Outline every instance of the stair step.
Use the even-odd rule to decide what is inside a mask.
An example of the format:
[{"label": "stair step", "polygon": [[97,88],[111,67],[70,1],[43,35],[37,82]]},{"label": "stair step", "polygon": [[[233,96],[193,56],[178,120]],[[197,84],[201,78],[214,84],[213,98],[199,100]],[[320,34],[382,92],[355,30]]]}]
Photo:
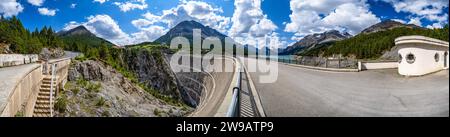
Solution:
[{"label": "stair step", "polygon": [[[51,88],[49,87],[42,87],[38,90],[40,90],[40,92],[50,92]],[[53,92],[57,89],[55,88],[53,88],[54,91]]]},{"label": "stair step", "polygon": [[35,109],[50,109],[50,105],[46,104],[36,104],[35,107]]},{"label": "stair step", "polygon": [[50,104],[50,101],[48,100],[38,100],[37,99],[36,104]]},{"label": "stair step", "polygon": [[33,117],[50,117],[50,114],[48,113],[49,114],[45,113],[35,113],[34,112]]},{"label": "stair step", "polygon": [[[38,93],[38,95],[45,96],[50,96],[50,92],[48,91],[49,92],[42,91]],[[55,97],[56,95],[54,93],[54,91],[52,95]]]},{"label": "stair step", "polygon": [[[44,84],[51,84],[51,81],[47,81],[45,80],[41,82]],[[53,84],[56,84],[56,81],[53,81]]]},{"label": "stair step", "polygon": [[35,108],[34,111],[34,113],[50,113],[50,110],[49,109],[45,109]]},{"label": "stair step", "polygon": [[[42,87],[38,90],[41,92],[50,92],[50,89],[52,88],[48,87]],[[52,92],[55,92],[56,88],[57,87],[53,88],[54,91]]]},{"label": "stair step", "polygon": [[51,87],[51,85],[49,84],[41,84],[41,87]]},{"label": "stair step", "polygon": [[50,88],[40,88],[39,91],[42,92],[50,92]]},{"label": "stair step", "polygon": [[50,96],[46,96],[38,95],[37,99],[40,100],[41,99],[46,100],[50,100]]}]

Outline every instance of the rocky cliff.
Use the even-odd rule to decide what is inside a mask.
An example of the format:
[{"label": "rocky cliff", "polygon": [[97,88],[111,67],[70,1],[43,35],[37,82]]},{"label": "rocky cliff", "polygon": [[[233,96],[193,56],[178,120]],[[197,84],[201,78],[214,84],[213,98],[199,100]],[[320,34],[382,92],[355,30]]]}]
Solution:
[{"label": "rocky cliff", "polygon": [[68,82],[65,87],[65,91],[58,96],[55,108],[57,111],[57,116],[119,116],[123,117],[132,116],[184,116],[189,110],[188,108],[181,106],[175,106],[167,103],[153,96],[135,84],[111,67],[99,61],[88,60],[86,61],[75,61],[71,66],[69,70]]},{"label": "rocky cliff", "polygon": [[171,68],[168,60],[170,58],[168,54],[171,54],[165,49],[158,49],[132,48],[128,48],[124,51],[122,63],[125,67],[136,75],[138,82],[143,84],[147,87],[159,91],[161,95],[169,96],[169,97],[184,103],[190,106],[195,107],[199,103],[202,89],[198,87],[203,84],[204,74],[200,73],[174,73]]}]

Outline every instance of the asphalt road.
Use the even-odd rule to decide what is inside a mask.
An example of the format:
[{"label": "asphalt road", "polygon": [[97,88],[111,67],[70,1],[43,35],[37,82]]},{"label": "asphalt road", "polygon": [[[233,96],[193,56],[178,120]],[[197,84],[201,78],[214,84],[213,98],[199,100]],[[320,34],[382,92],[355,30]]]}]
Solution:
[{"label": "asphalt road", "polygon": [[[272,83],[259,83],[259,76],[264,74],[260,72],[250,72],[257,90],[260,96],[263,107],[267,116],[272,117],[292,117],[296,116],[305,117],[316,117],[329,116],[333,117],[350,116],[410,116],[449,116],[449,74],[448,70],[442,71],[421,77],[404,77],[399,75],[396,69],[356,72],[328,72],[295,67],[282,64],[278,64],[278,77],[276,82]],[[251,62],[256,59],[246,59]]]}]

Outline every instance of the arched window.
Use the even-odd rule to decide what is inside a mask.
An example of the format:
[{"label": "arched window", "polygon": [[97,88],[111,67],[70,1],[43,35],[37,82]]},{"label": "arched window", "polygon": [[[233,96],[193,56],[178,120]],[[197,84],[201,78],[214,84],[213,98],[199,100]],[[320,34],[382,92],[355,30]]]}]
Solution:
[{"label": "arched window", "polygon": [[437,52],[434,56],[435,61],[438,62],[439,62],[439,54]]},{"label": "arched window", "polygon": [[397,56],[399,57],[398,62],[401,63],[403,59],[402,55],[400,54]]},{"label": "arched window", "polygon": [[409,64],[413,64],[414,63],[416,58],[414,54],[411,53],[407,54],[406,59],[406,60]]}]

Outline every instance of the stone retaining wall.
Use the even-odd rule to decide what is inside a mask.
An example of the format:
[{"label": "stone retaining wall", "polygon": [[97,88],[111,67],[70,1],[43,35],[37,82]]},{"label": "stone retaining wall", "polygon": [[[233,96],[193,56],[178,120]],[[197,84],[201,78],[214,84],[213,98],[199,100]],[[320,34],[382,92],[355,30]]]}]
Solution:
[{"label": "stone retaining wall", "polygon": [[36,54],[25,55],[23,54],[0,54],[0,68],[2,67],[6,67],[20,65],[26,64],[33,63],[37,61],[38,61],[38,55]]}]

